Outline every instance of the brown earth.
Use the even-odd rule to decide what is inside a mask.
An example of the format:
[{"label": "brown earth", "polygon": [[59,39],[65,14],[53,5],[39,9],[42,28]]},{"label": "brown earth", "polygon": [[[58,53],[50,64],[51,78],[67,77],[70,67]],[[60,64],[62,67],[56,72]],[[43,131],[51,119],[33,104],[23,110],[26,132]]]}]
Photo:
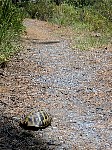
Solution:
[{"label": "brown earth", "polygon": [[[0,148],[3,150],[76,150],[112,150],[112,112],[111,89],[111,76],[112,72],[111,59],[112,49],[109,47],[88,51],[72,50],[70,47],[73,35],[72,29],[58,26],[41,21],[27,19],[23,22],[26,27],[26,35],[22,37],[24,46],[23,50],[10,60],[10,61],[4,69],[0,69],[0,111],[1,115],[0,124]],[[29,112],[34,108],[40,108],[45,109],[51,113],[53,118],[52,127],[47,128],[42,131],[25,131],[18,126],[18,121],[15,121],[24,114]]]}]

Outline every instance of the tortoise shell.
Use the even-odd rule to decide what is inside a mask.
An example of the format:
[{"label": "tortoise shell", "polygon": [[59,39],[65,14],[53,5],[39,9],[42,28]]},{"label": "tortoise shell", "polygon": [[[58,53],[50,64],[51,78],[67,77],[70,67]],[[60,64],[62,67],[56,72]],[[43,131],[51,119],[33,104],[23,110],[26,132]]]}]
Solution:
[{"label": "tortoise shell", "polygon": [[47,127],[51,125],[52,118],[50,114],[49,115],[46,111],[40,110],[36,110],[38,111],[34,111],[30,112],[27,116],[26,115],[24,119],[21,119],[20,124],[19,122],[20,127],[21,127],[26,130],[31,130],[36,131],[40,129],[41,131],[41,129],[45,129]]}]

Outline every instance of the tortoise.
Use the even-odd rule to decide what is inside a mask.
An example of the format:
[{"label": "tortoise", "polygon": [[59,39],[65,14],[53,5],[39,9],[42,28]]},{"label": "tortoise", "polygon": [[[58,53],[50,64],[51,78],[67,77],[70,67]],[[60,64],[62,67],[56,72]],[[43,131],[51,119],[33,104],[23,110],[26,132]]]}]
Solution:
[{"label": "tortoise", "polygon": [[52,119],[51,115],[46,112],[47,111],[41,110],[34,110],[32,111],[22,119],[20,121],[19,126],[24,129],[27,130],[37,131],[40,130],[47,128],[49,126],[51,126]]}]

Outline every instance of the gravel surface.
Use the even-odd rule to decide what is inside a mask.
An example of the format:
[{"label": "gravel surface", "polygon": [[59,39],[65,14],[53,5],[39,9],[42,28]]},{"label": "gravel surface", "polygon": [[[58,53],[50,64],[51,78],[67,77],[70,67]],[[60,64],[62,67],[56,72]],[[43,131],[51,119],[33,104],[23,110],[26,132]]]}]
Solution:
[{"label": "gravel surface", "polygon": [[[2,150],[78,150],[112,150],[112,112],[111,89],[111,76],[112,72],[111,59],[112,52],[110,47],[88,51],[72,50],[70,47],[70,35],[64,37],[55,33],[62,28],[44,22],[26,19],[24,24],[27,26],[27,34],[24,40],[25,46],[25,50],[19,53],[8,63],[6,68],[0,70],[1,73],[0,78],[0,110],[1,114],[0,127],[0,146]],[[33,109],[31,108],[42,108],[47,110],[51,113],[53,118],[52,127],[47,128],[42,131],[25,131],[18,126],[18,122],[16,120],[25,114]]]}]

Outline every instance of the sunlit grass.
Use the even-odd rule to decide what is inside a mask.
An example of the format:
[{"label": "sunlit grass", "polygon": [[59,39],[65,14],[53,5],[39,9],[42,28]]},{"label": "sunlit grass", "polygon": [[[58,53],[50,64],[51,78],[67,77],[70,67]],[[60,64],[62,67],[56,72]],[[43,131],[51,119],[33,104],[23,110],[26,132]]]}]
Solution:
[{"label": "sunlit grass", "polygon": [[74,7],[73,6],[69,6],[66,4],[64,4],[60,6],[55,8],[53,17],[52,18],[52,22],[56,23],[57,24],[67,26],[71,26],[73,29],[74,35],[75,35],[72,42],[72,47],[73,49],[88,50],[90,49],[102,47],[108,45],[108,43],[111,43],[112,27],[112,23],[99,13],[97,12],[92,8],[86,8],[86,6],[83,10],[79,8],[80,9],[74,9]]},{"label": "sunlit grass", "polygon": [[73,49],[88,50],[95,48],[99,48],[103,46],[105,46],[110,42],[111,38],[112,37],[108,38],[110,37],[107,38],[105,35],[99,36],[95,36],[95,37],[90,35],[89,33],[84,35],[79,35],[78,37],[74,37],[74,42],[73,40],[72,47]]},{"label": "sunlit grass", "polygon": [[72,46],[71,46],[73,49],[88,50],[95,48],[100,48],[105,46],[109,44],[109,42],[110,44],[112,40],[111,31],[109,32],[99,32],[91,31],[90,26],[89,24],[89,26],[86,24],[79,25],[79,22],[78,24],[76,23],[73,29],[73,31],[75,34],[75,35],[72,42]]}]

